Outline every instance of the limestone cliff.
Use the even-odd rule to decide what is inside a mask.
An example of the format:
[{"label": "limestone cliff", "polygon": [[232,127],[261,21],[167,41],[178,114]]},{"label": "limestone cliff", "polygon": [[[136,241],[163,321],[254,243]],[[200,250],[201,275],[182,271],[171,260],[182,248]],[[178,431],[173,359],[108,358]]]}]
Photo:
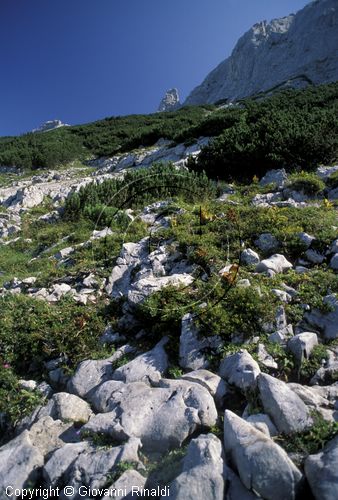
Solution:
[{"label": "limestone cliff", "polygon": [[55,120],[51,120],[47,121],[44,123],[38,128],[33,130],[32,132],[46,132],[58,128],[66,126],[70,126],[68,124],[62,123],[62,121],[57,119]]},{"label": "limestone cliff", "polygon": [[184,104],[191,104],[213,103],[224,99],[231,101],[258,93],[285,87],[303,87],[309,84],[317,84],[333,82],[338,80],[338,0],[316,0],[311,2],[296,14],[292,14],[286,17],[273,20],[269,23],[265,21],[256,24],[239,39],[230,57],[226,59],[208,75],[201,85],[195,88],[189,95]]}]

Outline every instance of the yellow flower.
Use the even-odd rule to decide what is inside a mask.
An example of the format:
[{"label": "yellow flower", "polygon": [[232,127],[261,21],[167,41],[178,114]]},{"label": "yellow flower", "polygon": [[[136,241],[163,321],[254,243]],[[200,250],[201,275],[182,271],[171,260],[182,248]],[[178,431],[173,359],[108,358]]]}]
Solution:
[{"label": "yellow flower", "polygon": [[333,208],[333,204],[334,203],[330,202],[326,197],[323,202],[324,208],[329,209]]}]

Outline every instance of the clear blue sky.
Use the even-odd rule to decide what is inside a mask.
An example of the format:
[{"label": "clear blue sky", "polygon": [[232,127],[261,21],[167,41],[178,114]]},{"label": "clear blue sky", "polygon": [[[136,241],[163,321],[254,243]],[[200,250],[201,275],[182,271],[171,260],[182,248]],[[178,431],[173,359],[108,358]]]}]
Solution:
[{"label": "clear blue sky", "polygon": [[10,135],[22,133],[38,126],[46,120],[57,118],[71,124],[85,123],[108,116],[152,112],[156,110],[164,92],[172,86],[178,87],[182,100],[220,62],[230,54],[238,38],[253,24],[264,19],[268,20],[295,12],[307,4],[308,0],[167,0],[0,0],[0,135]]}]

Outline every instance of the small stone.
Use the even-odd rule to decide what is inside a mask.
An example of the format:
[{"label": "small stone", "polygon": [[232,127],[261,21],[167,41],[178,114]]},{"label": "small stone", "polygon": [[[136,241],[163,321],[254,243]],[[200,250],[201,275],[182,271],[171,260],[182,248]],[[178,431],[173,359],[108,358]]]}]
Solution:
[{"label": "small stone", "polygon": [[57,260],[61,260],[65,258],[71,254],[74,253],[75,249],[72,247],[67,247],[57,252],[54,256]]},{"label": "small stone", "polygon": [[325,259],[325,257],[319,253],[314,250],[310,249],[305,252],[306,257],[308,261],[314,264],[321,264]]},{"label": "small stone", "polygon": [[275,273],[282,273],[293,267],[291,263],[281,254],[275,254],[270,257],[261,261],[256,267],[256,272],[261,273],[271,271]]},{"label": "small stone", "polygon": [[264,233],[259,236],[260,237],[254,241],[255,245],[262,251],[266,253],[271,252],[272,252],[278,249],[280,244],[278,240],[270,233]]},{"label": "small stone", "polygon": [[300,240],[306,248],[309,248],[314,240],[315,240],[315,238],[307,233],[303,232],[302,232],[298,234]]},{"label": "small stone", "polygon": [[298,334],[291,338],[288,342],[288,348],[294,355],[297,361],[301,363],[305,359],[309,359],[310,356],[313,349],[318,343],[318,339],[316,334],[312,332],[305,332]]},{"label": "small stone", "polygon": [[232,355],[225,357],[221,363],[219,371],[220,376],[226,380],[230,384],[232,384],[244,391],[252,389],[256,387],[256,379],[260,372],[259,365],[245,349],[244,349]]},{"label": "small stone", "polygon": [[264,344],[259,343],[258,346],[257,354],[259,362],[268,368],[274,369],[278,369],[278,365],[274,360],[272,356],[268,353],[264,345]]},{"label": "small stone", "polygon": [[330,262],[330,267],[335,270],[337,271],[338,269],[338,253],[335,253],[331,259]]},{"label": "small stone", "polygon": [[53,395],[46,407],[46,411],[48,415],[55,419],[59,419],[67,422],[71,421],[76,422],[86,423],[93,413],[90,408],[87,402],[75,395],[64,392],[60,392]]},{"label": "small stone", "polygon": [[256,413],[258,414],[253,414],[246,418],[245,420],[255,427],[256,429],[265,434],[269,437],[273,437],[278,435],[278,431],[268,415],[261,413]]},{"label": "small stone", "polygon": [[283,302],[287,303],[291,302],[292,298],[290,294],[283,290],[276,289],[272,289],[271,292]]},{"label": "small stone", "polygon": [[240,263],[246,265],[254,265],[259,263],[260,261],[259,255],[257,253],[250,249],[244,249],[246,250],[242,251],[240,258]]},{"label": "small stone", "polygon": [[182,376],[182,379],[197,383],[201,385],[207,389],[214,398],[217,404],[221,405],[223,401],[225,396],[229,393],[229,389],[226,383],[222,378],[215,374],[207,370],[200,369],[188,373]]}]

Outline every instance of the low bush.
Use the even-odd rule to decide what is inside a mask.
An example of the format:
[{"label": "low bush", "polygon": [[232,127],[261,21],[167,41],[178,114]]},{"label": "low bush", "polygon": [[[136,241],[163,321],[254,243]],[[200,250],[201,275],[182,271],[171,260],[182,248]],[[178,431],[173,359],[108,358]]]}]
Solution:
[{"label": "low bush", "polygon": [[326,182],[329,189],[334,189],[338,188],[338,171],[337,171],[333,173],[329,177]]},{"label": "low bush", "polygon": [[180,197],[190,202],[217,196],[217,186],[203,173],[197,173],[184,170],[177,170],[174,165],[155,165],[150,168],[129,171],[122,180],[107,180],[100,184],[90,184],[82,188],[66,200],[64,219],[77,220],[80,215],[90,218],[97,224],[109,223],[114,218],[120,209],[133,208],[145,205],[155,201],[176,197]]},{"label": "low bush", "polygon": [[329,422],[323,418],[320,414],[314,412],[313,417],[314,423],[312,427],[305,431],[285,436],[278,437],[279,444],[288,452],[297,453],[302,453],[308,455],[317,453],[324,447],[327,442],[332,440],[338,433],[338,422]]},{"label": "low bush", "polygon": [[314,196],[322,192],[325,188],[325,184],[316,174],[302,171],[301,173],[297,174],[293,174],[289,176],[288,187],[292,190],[298,191],[310,196]]},{"label": "low bush", "polygon": [[6,295],[0,298],[1,315],[0,320],[0,349],[2,362],[11,366],[16,374],[23,376],[40,377],[44,371],[44,361],[64,355],[69,359],[69,365],[74,366],[81,360],[94,354],[98,348],[98,338],[103,332],[105,326],[104,317],[104,310],[96,309],[95,306],[88,305],[84,307],[75,303],[73,299],[65,297],[56,304],[50,304],[42,300],[38,300],[24,295]]},{"label": "low bush", "polygon": [[24,417],[29,414],[37,405],[42,403],[44,399],[40,393],[36,391],[29,391],[21,388],[19,384],[19,379],[12,370],[11,366],[7,363],[3,363],[0,358],[0,444],[1,442],[1,435],[5,433]]}]

